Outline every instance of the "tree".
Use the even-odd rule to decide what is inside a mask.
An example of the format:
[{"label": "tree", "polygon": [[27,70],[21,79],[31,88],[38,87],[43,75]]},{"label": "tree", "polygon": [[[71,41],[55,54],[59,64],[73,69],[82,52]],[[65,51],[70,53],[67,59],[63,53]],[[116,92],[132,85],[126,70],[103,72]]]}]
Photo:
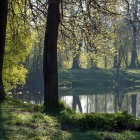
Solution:
[{"label": "tree", "polygon": [[132,68],[137,68],[139,64],[137,63],[139,63],[137,57],[137,37],[138,23],[138,0],[133,0],[132,5],[132,11],[134,11],[133,16],[133,21],[131,21],[132,27],[132,46],[131,59],[131,63],[129,67]]},{"label": "tree", "polygon": [[7,19],[8,9],[8,0],[0,0],[0,100],[1,102],[4,98],[6,94],[5,93],[3,83],[3,77],[2,79],[3,75],[2,77],[3,69],[4,53],[5,48],[6,32]]},{"label": "tree", "polygon": [[31,28],[29,25],[30,21],[28,18],[29,15],[28,10],[24,11],[26,6],[26,4],[20,0],[17,1],[15,0],[9,2],[8,16],[7,20],[6,37],[6,43],[4,56],[3,75],[3,81],[5,89],[6,92],[10,90],[13,90],[17,85],[21,85],[25,84],[25,81],[26,75],[28,71],[25,66],[25,62],[26,58],[29,54],[32,46],[32,40],[35,38],[31,37]]},{"label": "tree", "polygon": [[125,17],[126,23],[130,26],[126,26],[129,28],[126,30],[130,30],[131,32],[131,59],[130,63],[129,68],[137,68],[139,67],[138,54],[138,41],[139,25],[139,8],[140,4],[138,0],[125,0],[125,4],[124,2],[125,8],[124,7],[125,11],[124,12],[126,13]]},{"label": "tree", "polygon": [[56,105],[57,107],[58,103],[58,78],[57,61],[57,47],[58,29],[60,21],[60,15],[59,8],[60,0],[49,0],[48,3],[48,11],[46,28],[44,44],[44,49],[43,64],[44,82],[44,102],[45,112],[47,109],[47,105],[52,105],[52,106]]}]

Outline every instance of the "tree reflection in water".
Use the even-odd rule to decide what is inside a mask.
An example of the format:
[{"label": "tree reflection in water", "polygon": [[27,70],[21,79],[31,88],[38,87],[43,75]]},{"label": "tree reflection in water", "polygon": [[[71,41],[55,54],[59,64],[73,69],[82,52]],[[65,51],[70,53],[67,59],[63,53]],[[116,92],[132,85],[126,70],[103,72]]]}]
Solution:
[{"label": "tree reflection in water", "polygon": [[[101,93],[97,91],[98,92],[92,92],[92,89],[90,93],[91,94],[80,94],[79,92],[77,96],[75,93],[76,92],[71,91],[71,95],[65,91],[65,96],[64,94],[62,95],[60,91],[59,99],[74,109],[78,112],[86,113],[95,112],[103,112],[114,113],[120,111],[125,110],[134,115],[140,117],[140,108],[139,110],[140,104],[140,96],[138,93],[138,91],[124,92],[122,90],[118,90],[106,92],[105,93],[101,92]],[[42,104],[43,102],[43,96],[42,92],[35,91],[37,92],[25,91],[24,89],[24,91],[16,93],[13,94],[14,97],[24,102],[29,102],[38,104]]]}]

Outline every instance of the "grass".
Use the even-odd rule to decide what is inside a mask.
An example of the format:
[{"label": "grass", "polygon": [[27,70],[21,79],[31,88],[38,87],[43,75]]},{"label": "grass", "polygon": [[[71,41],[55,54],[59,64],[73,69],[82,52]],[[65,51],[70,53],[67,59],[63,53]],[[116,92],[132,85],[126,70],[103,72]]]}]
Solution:
[{"label": "grass", "polygon": [[11,98],[7,98],[0,106],[0,140],[104,140],[105,137],[108,137],[115,138],[115,140],[139,140],[140,138],[140,134],[139,132],[131,131],[123,131],[118,133],[116,132],[97,131],[88,129],[89,130],[82,130],[77,127],[74,127],[75,125],[71,127],[69,124],[65,124],[65,127],[62,127],[63,121],[62,119],[60,122],[60,114],[56,114],[56,112],[50,113],[49,112],[46,114],[42,113],[42,106],[22,103]]},{"label": "grass", "polygon": [[[81,87],[81,84],[83,88],[87,87],[89,88],[94,86],[95,87],[111,88],[115,86],[116,82],[116,75],[117,73],[115,69],[86,69],[72,70],[73,69],[65,71],[60,71],[59,74],[59,83],[72,83],[72,87]],[[134,84],[135,77],[133,72],[132,74],[130,70],[130,72],[125,70],[120,70],[119,79],[120,86],[127,87],[128,87]]]}]

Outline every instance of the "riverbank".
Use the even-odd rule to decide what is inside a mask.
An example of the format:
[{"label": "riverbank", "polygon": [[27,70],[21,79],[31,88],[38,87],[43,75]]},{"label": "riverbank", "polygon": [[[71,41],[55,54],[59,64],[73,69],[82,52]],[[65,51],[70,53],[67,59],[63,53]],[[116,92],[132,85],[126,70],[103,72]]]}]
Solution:
[{"label": "riverbank", "polygon": [[82,88],[86,87],[90,88],[101,87],[105,89],[110,88],[112,88],[116,86],[116,84],[121,87],[129,87],[134,85],[136,77],[139,77],[138,72],[137,72],[133,70],[120,70],[119,75],[115,69],[70,69],[72,70],[60,71],[59,74],[59,86],[62,87],[68,87],[68,88],[72,86],[74,88],[82,87]]},{"label": "riverbank", "polygon": [[[88,121],[91,125],[90,121],[98,122],[99,128],[94,129],[96,128],[91,127],[84,129],[77,124],[79,119],[81,115],[80,116],[76,114],[71,110],[66,108],[61,105],[59,112],[52,110],[46,114],[42,113],[43,109],[42,106],[38,105],[34,105],[25,103],[22,103],[11,98],[7,98],[4,102],[0,107],[0,140],[9,140],[7,139],[14,140],[48,140],[99,140],[103,140],[108,137],[109,137],[116,140],[139,140],[140,138],[140,133],[135,131],[131,131],[127,129],[119,132],[111,131],[111,132],[103,130],[100,128],[105,128],[105,125],[100,123],[104,123],[108,124],[107,128],[111,127],[109,122],[106,122],[105,115],[93,115],[89,116],[85,114],[84,118],[82,119],[84,125],[81,126],[85,126],[86,122],[88,127]],[[123,115],[124,114],[120,113],[121,115],[118,116],[120,121],[123,121]],[[127,120],[131,120],[129,115],[126,114],[125,117],[128,117]],[[87,119],[89,118],[87,117],[91,118],[93,119]],[[124,125],[126,125],[125,123],[124,121]]]}]

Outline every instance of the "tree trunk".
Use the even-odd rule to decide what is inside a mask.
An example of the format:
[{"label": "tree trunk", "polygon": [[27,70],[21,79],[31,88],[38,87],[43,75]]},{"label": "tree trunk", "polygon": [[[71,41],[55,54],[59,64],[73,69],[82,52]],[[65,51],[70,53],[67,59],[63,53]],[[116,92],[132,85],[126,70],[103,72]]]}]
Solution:
[{"label": "tree trunk", "polygon": [[97,67],[97,62],[98,61],[94,60],[95,59],[91,57],[89,61],[90,61],[90,68],[92,69],[96,69]]},{"label": "tree trunk", "polygon": [[44,44],[43,68],[44,78],[44,102],[45,112],[47,108],[47,105],[53,106],[57,106],[58,104],[58,76],[57,59],[57,48],[58,30],[60,21],[60,17],[59,8],[60,0],[50,0],[48,1],[49,5],[48,8],[48,12],[46,28]]},{"label": "tree trunk", "polygon": [[105,56],[104,59],[104,67],[107,68],[107,56]]},{"label": "tree trunk", "polygon": [[136,27],[133,27],[133,32],[132,41],[132,45],[131,58],[131,62],[129,68],[137,68],[137,49],[136,45],[137,47],[136,33]]},{"label": "tree trunk", "polygon": [[137,26],[138,20],[137,20],[138,6],[138,0],[135,0],[133,8],[134,8],[134,12],[133,16],[135,16],[133,18],[134,20],[132,24],[133,33],[132,36],[132,45],[131,58],[131,62],[129,68],[137,68],[138,67],[137,63],[138,65],[137,52],[137,28],[138,24]]},{"label": "tree trunk", "polygon": [[118,60],[117,55],[114,56],[114,61],[113,68],[117,68]]},{"label": "tree trunk", "polygon": [[4,98],[6,94],[5,93],[3,83],[2,72],[3,74],[3,69],[4,53],[5,46],[6,34],[6,28],[7,22],[8,6],[8,0],[0,0],[0,100],[1,102]]},{"label": "tree trunk", "polygon": [[80,69],[79,62],[79,55],[77,53],[76,56],[73,57],[73,60],[72,69]]},{"label": "tree trunk", "polygon": [[137,94],[133,94],[132,96],[131,94],[131,100],[132,112],[133,115],[136,116],[137,107],[136,109],[137,101]]},{"label": "tree trunk", "polygon": [[117,110],[117,94],[115,94],[114,97],[114,111],[116,114]]}]

